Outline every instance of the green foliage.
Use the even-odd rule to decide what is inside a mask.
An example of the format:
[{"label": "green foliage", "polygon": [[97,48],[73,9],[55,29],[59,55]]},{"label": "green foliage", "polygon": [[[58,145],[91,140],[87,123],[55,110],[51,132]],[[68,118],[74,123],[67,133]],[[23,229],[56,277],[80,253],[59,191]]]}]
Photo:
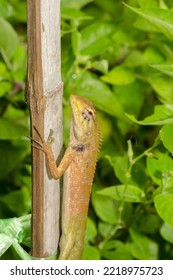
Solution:
[{"label": "green foliage", "polygon": [[[21,258],[22,259],[32,259],[32,257],[24,251],[24,249],[18,244],[22,242],[26,245],[27,244],[27,240],[29,236],[30,222],[30,215],[27,216],[24,216],[20,218],[16,218],[6,219],[0,220],[0,257],[8,250],[10,246],[14,246],[13,247],[16,252]],[[28,232],[28,237],[27,235]]]},{"label": "green foliage", "polygon": [[[172,245],[173,241],[173,160],[172,156],[173,120],[173,52],[172,48],[173,32],[173,5],[171,0],[127,0],[123,2],[118,0],[61,0],[62,10],[62,73],[64,85],[64,128],[65,144],[67,144],[70,124],[69,95],[75,93],[89,98],[94,104],[96,108],[103,140],[103,144],[100,153],[93,187],[88,220],[83,259],[173,259]],[[25,46],[26,34],[26,1],[12,0],[8,1],[2,0],[0,4],[0,23],[3,27],[0,31],[0,201],[0,217],[2,218],[0,226],[0,243],[2,258],[30,258],[19,243],[29,252],[30,242],[29,222],[23,223],[18,217],[29,213],[31,202],[30,190],[31,186],[30,149],[28,142],[24,141],[24,135],[29,135],[29,121],[23,91],[26,72],[26,50]],[[17,237],[18,242],[14,241],[14,233]]]},{"label": "green foliage", "polygon": [[[13,259],[17,258],[21,254],[21,258],[27,259],[31,258],[18,243],[22,242],[24,246],[30,246],[30,241],[28,244],[24,241],[25,237],[30,235],[30,231],[28,231],[30,224],[25,227],[22,224],[22,218],[17,219],[12,217],[18,217],[30,213],[31,209],[31,177],[30,154],[30,144],[25,140],[24,136],[29,134],[29,120],[24,97],[24,91],[26,72],[26,33],[26,1],[18,1],[13,0],[9,1],[3,0],[0,4],[0,93],[0,206],[0,238],[1,248],[0,252],[1,258]],[[24,239],[21,237],[22,234]]]}]

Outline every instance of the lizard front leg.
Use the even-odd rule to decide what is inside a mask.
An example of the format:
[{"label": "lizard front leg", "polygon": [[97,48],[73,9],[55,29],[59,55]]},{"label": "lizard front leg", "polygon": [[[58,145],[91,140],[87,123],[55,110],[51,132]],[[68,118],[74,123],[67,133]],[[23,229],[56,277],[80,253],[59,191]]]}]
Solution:
[{"label": "lizard front leg", "polygon": [[53,138],[53,130],[50,130],[49,136],[47,141],[44,141],[37,129],[34,127],[39,136],[39,137],[41,141],[39,142],[31,138],[31,139],[34,143],[32,146],[43,151],[44,152],[46,156],[46,160],[48,165],[51,176],[55,179],[59,179],[65,172],[68,168],[73,158],[74,154],[74,152],[69,148],[68,147],[58,167],[56,164],[52,148]]},{"label": "lizard front leg", "polygon": [[50,173],[53,179],[59,179],[64,173],[68,168],[73,158],[73,154],[68,148],[66,151],[58,167],[57,168],[56,163],[52,149],[52,145],[47,142],[46,141],[43,145],[43,149],[46,155],[46,158]]}]

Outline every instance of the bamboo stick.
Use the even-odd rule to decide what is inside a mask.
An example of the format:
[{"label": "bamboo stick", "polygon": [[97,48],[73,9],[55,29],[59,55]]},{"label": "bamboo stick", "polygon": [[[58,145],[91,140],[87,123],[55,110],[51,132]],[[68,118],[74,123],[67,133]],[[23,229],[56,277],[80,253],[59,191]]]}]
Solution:
[{"label": "bamboo stick", "polygon": [[[33,127],[34,125],[45,140],[47,138],[51,129],[53,129],[55,141],[53,145],[54,153],[58,157],[62,148],[62,87],[60,67],[60,0],[47,0],[41,1],[27,0],[28,32],[28,65],[27,88],[27,100],[30,113],[31,129],[31,137],[39,142],[41,140]],[[59,238],[59,181],[52,180],[48,173],[43,152],[33,147],[32,148],[32,256],[40,258],[47,257],[53,255],[57,250]]]}]

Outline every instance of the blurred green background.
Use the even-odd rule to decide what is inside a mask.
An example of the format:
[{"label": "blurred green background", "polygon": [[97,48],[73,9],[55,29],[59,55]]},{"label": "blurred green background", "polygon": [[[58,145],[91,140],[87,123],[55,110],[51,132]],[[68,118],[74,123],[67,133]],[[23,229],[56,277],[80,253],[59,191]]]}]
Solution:
[{"label": "blurred green background", "polygon": [[[123,2],[119,0],[61,0],[62,56],[62,77],[64,84],[64,144],[67,145],[68,141],[70,119],[69,96],[74,93],[84,96],[92,100],[97,111],[103,142],[99,157],[91,199],[83,259],[173,259],[173,161],[172,157],[173,127],[173,2],[169,0],[128,0]],[[24,96],[27,60],[26,7],[26,1],[12,0],[0,0],[0,7],[0,216],[2,224],[0,224],[0,240],[2,244],[5,239],[8,245],[4,246],[2,258],[19,258],[10,248],[9,233],[7,227],[19,228],[18,233],[18,241],[28,253],[30,246],[29,217],[24,215],[31,213],[31,170],[30,143],[23,137],[29,134],[29,116]],[[10,223],[4,219],[18,217]]]}]

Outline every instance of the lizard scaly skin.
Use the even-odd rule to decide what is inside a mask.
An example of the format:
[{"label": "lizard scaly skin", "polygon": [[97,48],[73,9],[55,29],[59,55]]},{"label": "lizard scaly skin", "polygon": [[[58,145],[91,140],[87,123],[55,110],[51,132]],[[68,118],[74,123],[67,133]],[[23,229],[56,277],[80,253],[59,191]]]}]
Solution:
[{"label": "lizard scaly skin", "polygon": [[62,234],[60,240],[60,252],[59,259],[64,260],[77,260],[81,259],[85,234],[86,224],[91,190],[96,164],[97,161],[100,137],[98,125],[95,110],[92,103],[85,98],[75,95],[71,95],[70,101],[71,105],[72,116],[70,132],[70,140],[66,151],[58,167],[56,165],[50,142],[50,141],[45,142],[42,144],[42,148],[45,153],[51,176],[55,179],[60,178],[64,173],[63,199],[62,208]]}]

